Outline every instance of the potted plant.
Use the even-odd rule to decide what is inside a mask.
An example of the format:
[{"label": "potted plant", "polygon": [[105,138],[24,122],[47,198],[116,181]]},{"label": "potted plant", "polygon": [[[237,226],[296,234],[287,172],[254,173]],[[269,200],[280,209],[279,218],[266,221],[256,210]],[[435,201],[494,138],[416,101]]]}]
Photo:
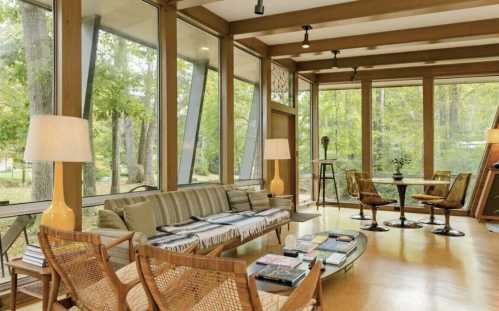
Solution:
[{"label": "potted plant", "polygon": [[402,173],[401,174],[401,169],[406,165],[411,164],[411,160],[405,153],[398,158],[394,158],[392,161],[392,165],[393,163],[395,171],[393,174],[393,179],[397,181],[401,181],[404,177]]}]

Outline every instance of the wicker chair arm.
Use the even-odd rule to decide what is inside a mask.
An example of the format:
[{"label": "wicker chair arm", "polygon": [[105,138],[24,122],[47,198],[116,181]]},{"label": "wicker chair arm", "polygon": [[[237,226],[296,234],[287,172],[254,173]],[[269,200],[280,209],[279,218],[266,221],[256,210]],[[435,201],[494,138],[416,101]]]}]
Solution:
[{"label": "wicker chair arm", "polygon": [[225,248],[225,244],[221,244],[212,250],[208,253],[207,252],[206,256],[211,257],[220,257],[220,255],[224,249]]},{"label": "wicker chair arm", "polygon": [[136,232],[131,232],[119,238],[114,240],[110,243],[105,245],[106,249],[108,250],[126,241],[129,241],[130,243],[133,241],[133,237],[135,233]]},{"label": "wicker chair arm", "polygon": [[286,302],[280,310],[282,311],[301,310],[307,307],[314,301],[316,305],[321,303],[320,282],[321,270],[321,266],[320,262],[316,262],[310,272],[300,285],[291,294]]}]

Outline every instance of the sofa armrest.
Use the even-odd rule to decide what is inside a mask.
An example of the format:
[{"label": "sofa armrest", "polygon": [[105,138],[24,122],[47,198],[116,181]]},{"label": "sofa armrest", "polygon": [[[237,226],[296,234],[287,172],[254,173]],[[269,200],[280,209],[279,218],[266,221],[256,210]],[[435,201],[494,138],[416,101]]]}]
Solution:
[{"label": "sofa armrest", "polygon": [[[110,260],[113,266],[119,267],[124,266],[130,263],[129,256],[129,244],[128,239],[108,250],[109,257],[110,255]],[[113,229],[99,228],[91,231],[91,233],[97,234],[101,236],[102,243],[105,245],[110,244],[124,236],[125,236],[130,234],[134,232],[123,230]],[[143,233],[139,232],[135,232],[132,239],[132,242],[135,248],[143,244],[147,244],[147,236]]]},{"label": "sofa armrest", "polygon": [[288,209],[291,213],[293,210],[293,205],[292,200],[288,199],[278,198],[269,198],[270,202],[270,206],[273,208],[281,208]]}]

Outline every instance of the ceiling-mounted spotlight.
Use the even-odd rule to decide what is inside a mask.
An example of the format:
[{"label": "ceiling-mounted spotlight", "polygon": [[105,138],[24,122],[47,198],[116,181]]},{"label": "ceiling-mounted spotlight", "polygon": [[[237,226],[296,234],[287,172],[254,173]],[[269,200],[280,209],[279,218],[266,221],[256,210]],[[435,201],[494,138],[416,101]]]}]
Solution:
[{"label": "ceiling-mounted spotlight", "polygon": [[255,14],[260,15],[264,15],[264,9],[263,0],[258,0],[256,6],[255,4],[254,12]]},{"label": "ceiling-mounted spotlight", "polygon": [[312,26],[310,25],[305,25],[301,27],[305,30],[305,32],[304,39],[302,43],[302,48],[306,49],[310,48],[311,44],[310,46],[309,35],[309,31],[312,30]]},{"label": "ceiling-mounted spotlight", "polygon": [[351,81],[354,81],[356,79],[358,67],[354,67],[353,70],[353,74],[351,78]]},{"label": "ceiling-mounted spotlight", "polygon": [[337,68],[338,66],[338,62],[337,55],[341,53],[340,50],[333,50],[332,53],[334,54],[333,61],[333,67],[331,68]]}]

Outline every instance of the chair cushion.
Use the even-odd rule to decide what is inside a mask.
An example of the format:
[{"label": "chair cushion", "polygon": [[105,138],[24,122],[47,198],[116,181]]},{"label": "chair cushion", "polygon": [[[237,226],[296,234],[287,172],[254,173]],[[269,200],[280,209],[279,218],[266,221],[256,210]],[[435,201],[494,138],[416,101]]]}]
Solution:
[{"label": "chair cushion", "polygon": [[416,194],[412,195],[412,198],[419,201],[426,201],[435,200],[444,199],[444,197],[431,195],[425,194]]},{"label": "chair cushion", "polygon": [[255,211],[260,211],[265,210],[270,208],[270,200],[268,196],[268,193],[264,191],[260,191],[256,192],[248,192],[249,202],[250,200],[251,205],[251,209]]},{"label": "chair cushion", "polygon": [[227,190],[227,195],[229,202],[229,203],[231,210],[236,211],[246,211],[251,210],[251,205],[248,196],[247,192],[243,190],[229,190],[228,192]]},{"label": "chair cushion", "polygon": [[149,200],[144,202],[136,203],[124,207],[124,217],[130,231],[135,231],[144,233],[149,237],[156,235],[156,225],[153,208]]},{"label": "chair cushion", "polygon": [[440,199],[436,200],[424,201],[423,204],[425,204],[433,206],[438,208],[447,209],[458,209],[462,208],[462,206],[460,202],[451,201],[444,199]]},{"label": "chair cushion", "polygon": [[127,226],[123,220],[117,213],[112,210],[110,210],[102,209],[98,211],[98,215],[97,224],[99,228],[105,228],[123,230],[128,230]]},{"label": "chair cushion", "polygon": [[390,204],[398,202],[395,200],[390,200],[381,198],[383,197],[377,196],[367,196],[362,198],[362,203],[366,205],[375,206],[381,206]]}]

